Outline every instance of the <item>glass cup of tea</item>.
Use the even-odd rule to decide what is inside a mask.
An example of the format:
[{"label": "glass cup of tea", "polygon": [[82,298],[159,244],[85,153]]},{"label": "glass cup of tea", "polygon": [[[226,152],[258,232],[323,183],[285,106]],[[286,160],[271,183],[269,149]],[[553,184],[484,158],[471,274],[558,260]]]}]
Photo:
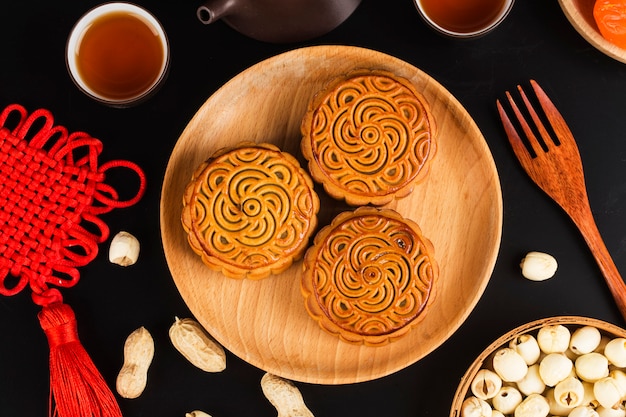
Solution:
[{"label": "glass cup of tea", "polygon": [[444,35],[454,38],[475,38],[483,35],[493,30],[506,18],[513,6],[515,0],[414,0],[415,5],[424,21],[435,30]]},{"label": "glass cup of tea", "polygon": [[66,63],[71,78],[81,91],[99,102],[116,107],[126,107],[140,103],[157,91],[167,76],[169,64],[169,44],[165,31],[160,23],[150,12],[134,4],[122,2],[113,2],[100,5],[90,10],[82,16],[74,26],[69,36],[66,47]]}]

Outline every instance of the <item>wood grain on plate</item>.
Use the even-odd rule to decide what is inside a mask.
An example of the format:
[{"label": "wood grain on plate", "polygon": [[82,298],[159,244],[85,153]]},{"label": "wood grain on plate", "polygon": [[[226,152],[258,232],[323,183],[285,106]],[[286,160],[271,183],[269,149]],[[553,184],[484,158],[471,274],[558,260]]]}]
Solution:
[{"label": "wood grain on plate", "polygon": [[[286,52],[255,65],[230,80],[204,103],[182,133],[172,153],[164,179],[161,201],[161,229],[165,255],[176,286],[196,319],[229,351],[258,368],[285,378],[309,383],[338,384],[361,382],[388,375],[416,362],[442,344],[463,323],[482,295],[492,273],[500,243],[502,224],[502,199],[499,181],[494,161],[481,133],[470,116],[452,95],[427,74],[405,62],[385,54],[366,49],[343,46],[317,46]],[[180,220],[183,191],[195,168],[216,150],[245,140],[274,143],[301,160],[299,129],[308,101],[330,79],[356,68],[375,68],[389,70],[412,81],[430,104],[439,128],[438,151],[427,179],[416,187],[412,194],[387,206],[416,221],[433,243],[440,270],[436,298],[423,322],[402,339],[383,347],[352,345],[324,332],[307,314],[300,290],[301,262],[296,263],[284,273],[259,281],[229,279],[208,269],[188,245]],[[321,228],[346,206],[322,195]]]},{"label": "wood grain on plate", "polygon": [[593,16],[593,8],[596,0],[559,0],[559,3],[565,15],[572,25],[579,33],[586,40],[594,47],[608,56],[621,62],[626,63],[626,50],[618,47],[607,40],[601,35]]}]

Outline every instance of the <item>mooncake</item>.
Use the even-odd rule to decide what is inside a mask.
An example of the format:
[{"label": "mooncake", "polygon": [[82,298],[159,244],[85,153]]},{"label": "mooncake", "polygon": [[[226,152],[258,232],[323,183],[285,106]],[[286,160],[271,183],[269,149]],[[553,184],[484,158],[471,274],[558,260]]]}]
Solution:
[{"label": "mooncake", "polygon": [[317,216],[320,206],[319,199],[313,188],[313,182],[308,174],[293,156],[270,144],[243,143],[238,146],[218,151],[196,169],[185,190],[183,198],[182,223],[189,244],[207,266],[231,278],[261,279],[284,271],[296,260],[301,258],[317,225]]},{"label": "mooncake", "polygon": [[370,204],[380,206],[409,194],[415,185],[427,175],[429,164],[436,152],[436,125],[428,103],[409,80],[387,71],[377,70],[358,70],[333,80],[314,96],[309,103],[301,125],[301,150],[308,163],[309,171],[314,180],[322,184],[327,193],[337,199],[344,199],[349,205],[358,206]]},{"label": "mooncake", "polygon": [[305,254],[301,286],[307,312],[323,329],[347,342],[372,346],[382,346],[394,341],[405,335],[425,317],[428,307],[434,298],[436,283],[439,272],[434,256],[434,245],[423,235],[420,228],[414,221],[404,218],[394,210],[364,206],[353,211],[341,213],[315,236],[314,243]]}]

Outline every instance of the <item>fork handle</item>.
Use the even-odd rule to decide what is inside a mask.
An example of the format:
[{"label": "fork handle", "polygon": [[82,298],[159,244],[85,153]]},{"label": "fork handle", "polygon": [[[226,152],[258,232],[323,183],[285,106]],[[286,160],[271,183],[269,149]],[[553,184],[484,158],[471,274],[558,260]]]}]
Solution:
[{"label": "fork handle", "polygon": [[597,262],[613,297],[622,316],[626,321],[626,286],[602,238],[589,209],[589,213],[581,217],[578,221],[574,219],[586,242]]}]

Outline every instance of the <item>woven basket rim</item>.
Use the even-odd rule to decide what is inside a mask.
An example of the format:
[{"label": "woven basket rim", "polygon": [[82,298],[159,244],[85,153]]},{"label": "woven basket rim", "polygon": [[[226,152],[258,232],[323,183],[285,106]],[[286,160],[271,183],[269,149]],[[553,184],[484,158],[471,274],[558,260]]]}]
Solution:
[{"label": "woven basket rim", "polygon": [[532,321],[521,325],[511,330],[498,338],[485,348],[479,356],[474,360],[465,373],[462,378],[454,396],[449,417],[460,417],[461,406],[470,388],[471,383],[474,377],[483,366],[484,362],[491,354],[517,336],[536,330],[546,325],[550,325],[561,324],[567,326],[583,326],[587,325],[594,326],[600,330],[614,335],[620,337],[626,337],[626,330],[616,325],[603,320],[589,317],[579,316],[553,316]]}]

